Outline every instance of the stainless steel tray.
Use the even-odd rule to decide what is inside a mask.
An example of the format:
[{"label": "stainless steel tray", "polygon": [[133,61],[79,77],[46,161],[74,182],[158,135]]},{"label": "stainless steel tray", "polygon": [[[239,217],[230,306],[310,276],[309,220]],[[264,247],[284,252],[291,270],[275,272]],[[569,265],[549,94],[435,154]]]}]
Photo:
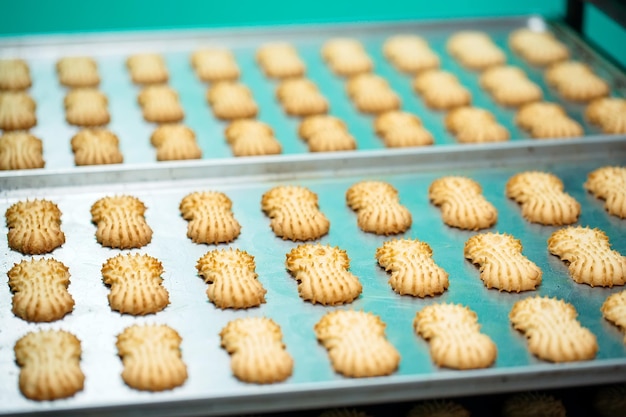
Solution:
[{"label": "stainless steel tray", "polygon": [[[233,33],[168,34],[168,38],[132,36],[128,44],[124,35],[105,35],[78,41],[75,37],[33,42],[1,50],[3,54],[23,52],[51,63],[62,54],[92,52],[121,63],[121,55],[153,48],[167,53],[173,81],[183,75],[194,81],[187,62],[188,54],[197,44],[220,43],[236,49],[238,58],[250,64],[242,72],[256,76],[251,86],[263,109],[261,116],[295,147],[284,155],[254,158],[232,158],[222,141],[221,124],[212,119],[199,82],[181,96],[197,94],[195,106],[184,103],[188,121],[210,153],[203,160],[155,164],[147,140],[151,127],[143,122],[128,81],[120,99],[113,90],[106,92],[123,110],[111,105],[128,161],[122,165],[74,168],[70,151],[58,144],[69,143],[72,129],[64,124],[61,108],[54,116],[39,108],[38,134],[45,140],[47,167],[42,170],[1,173],[0,180],[0,213],[24,198],[49,198],[60,206],[67,243],[49,255],[68,265],[72,276],[69,290],[76,302],[75,311],[60,321],[49,324],[28,324],[11,314],[11,295],[7,285],[0,295],[0,414],[100,414],[209,415],[259,412],[440,397],[626,381],[626,350],[620,331],[602,318],[598,308],[607,296],[621,289],[592,288],[572,282],[561,260],[548,254],[545,241],[555,228],[529,224],[521,218],[519,207],[504,196],[504,184],[513,173],[529,169],[544,169],[562,177],[566,190],[584,206],[579,223],[606,230],[615,250],[626,253],[626,222],[606,214],[600,201],[585,192],[582,186],[588,172],[602,165],[626,163],[626,137],[600,135],[588,125],[585,137],[563,141],[539,141],[527,139],[520,133],[511,143],[459,146],[441,129],[434,147],[396,150],[383,149],[371,130],[369,117],[359,115],[338,89],[342,82],[332,77],[321,63],[314,64],[322,39],[343,34],[361,37],[375,58],[377,69],[393,71],[380,57],[379,47],[388,35],[409,31],[422,34],[440,45],[451,31],[478,27],[489,32],[502,46],[508,30],[528,24],[527,18],[428,24],[352,25],[319,29],[295,28]],[[499,220],[493,230],[511,233],[523,241],[525,254],[544,270],[544,281],[536,294],[557,296],[575,304],[583,324],[598,336],[600,351],[594,361],[556,365],[542,362],[528,353],[524,337],[512,329],[507,317],[513,302],[535,293],[507,294],[485,289],[475,267],[463,258],[462,245],[472,233],[449,228],[442,223],[439,210],[428,202],[427,189],[433,179],[450,174],[468,175],[483,184],[485,195],[499,210]],[[276,184],[300,184],[318,193],[322,210],[331,220],[331,232],[320,241],[345,248],[351,260],[351,270],[363,282],[363,295],[351,305],[330,308],[310,305],[298,298],[296,284],[284,268],[285,254],[297,244],[276,238],[260,208],[261,194]],[[148,205],[147,220],[154,231],[153,243],[137,251],[157,257],[165,265],[164,282],[172,302],[163,312],[147,317],[122,316],[110,310],[99,270],[103,262],[120,252],[103,248],[94,241],[95,226],[90,222],[89,207],[101,196],[125,193],[135,195]],[[360,232],[355,215],[345,204],[345,190],[361,179],[381,179],[394,185],[415,219],[412,228],[403,235],[424,240],[432,246],[436,262],[450,273],[450,289],[440,297],[423,300],[395,295],[387,283],[387,274],[375,263],[374,252],[387,238]],[[196,245],[186,238],[186,223],[178,212],[178,203],[187,193],[200,190],[222,190],[233,200],[235,217],[242,223],[242,234],[231,246],[243,249],[255,256],[259,278],[268,291],[266,305],[246,311],[217,310],[206,298],[204,284],[195,271],[196,260],[215,245]],[[273,98],[273,85],[254,68],[251,54],[261,40],[279,39],[288,34],[307,60],[311,77],[320,83],[324,78],[334,114],[347,119],[352,132],[357,135],[361,151],[319,155],[307,153],[295,135],[296,120],[285,117]],[[387,323],[387,336],[403,356],[398,372],[388,377],[353,380],[334,374],[325,350],[316,342],[312,327],[324,313],[337,308],[371,310]],[[81,365],[87,379],[85,389],[70,399],[44,403],[31,402],[20,395],[17,383],[19,371],[12,352],[15,341],[26,332],[42,328],[61,328],[74,332],[82,341],[83,353]],[[489,369],[463,372],[436,368],[431,362],[427,344],[414,334],[411,323],[417,310],[436,301],[460,302],[476,310],[484,332],[493,338],[499,349],[497,362]],[[183,357],[189,368],[189,378],[182,387],[163,393],[138,392],[125,386],[120,376],[122,366],[115,349],[115,336],[130,324],[143,323],[167,323],[181,333]],[[273,318],[283,328],[284,340],[295,361],[294,375],[284,383],[267,386],[243,384],[231,376],[229,355],[219,347],[219,330],[232,318],[263,315]],[[0,240],[0,276],[24,257],[8,248],[6,237]],[[397,74],[388,76],[413,110],[422,105],[408,88],[409,79]],[[39,70],[48,74],[52,107],[61,105],[62,90],[56,87],[53,65]],[[416,111],[427,124],[437,125],[443,115]],[[594,64],[612,74],[614,70],[594,54]],[[45,87],[35,73],[35,88],[45,95]],[[127,76],[116,63],[118,81]],[[566,41],[578,43],[563,28]],[[476,74],[463,75],[476,84]],[[501,115],[509,111],[489,106]],[[7,228],[2,224],[0,235],[6,236]]]}]

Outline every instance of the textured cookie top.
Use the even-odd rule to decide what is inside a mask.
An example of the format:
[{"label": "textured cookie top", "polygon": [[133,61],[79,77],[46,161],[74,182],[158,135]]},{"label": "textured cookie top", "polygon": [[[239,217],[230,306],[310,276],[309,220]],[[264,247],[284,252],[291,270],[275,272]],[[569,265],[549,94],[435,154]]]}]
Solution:
[{"label": "textured cookie top", "polygon": [[0,59],[0,91],[5,90],[23,90],[28,88],[31,86],[32,82],[28,65],[23,59]]}]

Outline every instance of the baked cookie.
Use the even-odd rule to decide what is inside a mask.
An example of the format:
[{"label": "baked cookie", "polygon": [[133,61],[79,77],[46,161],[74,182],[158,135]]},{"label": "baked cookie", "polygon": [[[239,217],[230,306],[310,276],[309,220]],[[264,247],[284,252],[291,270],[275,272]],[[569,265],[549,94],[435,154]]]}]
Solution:
[{"label": "baked cookie", "polygon": [[280,154],[282,151],[282,146],[279,141],[275,138],[273,130],[270,126],[263,122],[250,119],[238,119],[231,122],[225,130],[225,136],[227,141],[230,145],[234,156],[248,156],[271,155]]},{"label": "baked cookie", "polygon": [[26,93],[22,91],[0,91],[0,129],[5,131],[20,130],[27,130],[33,127],[37,124],[37,120],[35,112],[36,104],[34,100]]},{"label": "baked cookie", "polygon": [[502,409],[502,413],[503,417],[524,417],[532,415],[550,417],[566,417],[566,409],[561,400],[551,395],[534,392],[522,392],[507,398],[504,402]]},{"label": "baked cookie", "polygon": [[422,401],[411,408],[405,417],[470,417],[469,411],[461,405],[455,402],[447,400],[429,400],[425,401]]},{"label": "baked cookie", "polygon": [[366,113],[378,114],[384,112],[398,109],[401,105],[401,100],[397,93],[393,91],[385,79],[378,75],[370,73],[364,73],[353,76],[346,85],[348,95],[359,111]]},{"label": "baked cookie", "polygon": [[216,83],[209,88],[207,92],[206,98],[214,114],[218,119],[229,120],[251,118],[256,117],[258,111],[258,107],[249,88],[241,83],[224,81]]},{"label": "baked cookie", "polygon": [[210,83],[224,81],[234,81],[238,79],[240,75],[240,70],[234,57],[231,51],[226,49],[210,48],[203,48],[194,51],[191,57],[191,64],[196,74],[200,80]]},{"label": "baked cookie", "polygon": [[83,389],[85,377],[80,367],[81,343],[79,339],[71,333],[61,330],[41,330],[36,332],[30,332],[18,340],[14,347],[15,359],[20,368],[19,381],[19,389],[26,398],[38,401],[47,401],[70,397]]},{"label": "baked cookie", "polygon": [[169,78],[169,74],[162,56],[151,53],[140,53],[128,57],[126,63],[130,73],[131,77],[133,83],[145,85],[150,84],[159,84],[166,83]]},{"label": "baked cookie", "polygon": [[388,235],[402,233],[410,228],[412,221],[412,216],[408,209],[400,204],[397,190],[393,186],[388,183],[380,181],[361,181],[351,186],[346,193],[346,201],[349,207],[357,212],[357,223],[360,229],[364,231],[381,235]]},{"label": "baked cookie", "polygon": [[539,101],[543,98],[543,93],[540,87],[535,83],[528,79],[525,72],[518,67],[512,66],[499,66],[489,68],[483,72],[480,78],[480,84],[492,97],[498,104],[505,106],[517,107],[529,103]]},{"label": "baked cookie", "polygon": [[0,59],[0,91],[12,90],[16,91],[28,89],[32,84],[29,67],[25,60],[15,58],[13,59]]},{"label": "baked cookie", "polygon": [[544,66],[568,59],[570,55],[567,47],[555,37],[552,33],[544,31],[540,32],[527,28],[523,28],[513,31],[509,36],[508,43],[512,50],[518,54],[530,64],[540,66]]},{"label": "baked cookie", "polygon": [[110,121],[110,115],[108,109],[108,98],[101,92],[94,88],[86,88],[76,88],[69,91],[65,97],[64,101],[66,120],[69,124],[84,127],[93,127],[107,125]]},{"label": "baked cookie", "polygon": [[424,146],[433,144],[434,140],[433,136],[428,130],[423,127],[420,119],[414,114],[398,110],[394,110],[378,115],[374,121],[374,129],[387,148]]},{"label": "baked cookie", "polygon": [[542,282],[542,271],[537,265],[522,255],[522,246],[521,241],[508,234],[502,233],[485,233],[475,235],[466,241],[464,248],[464,256],[473,263],[479,265],[480,277],[487,288],[496,288],[501,291],[516,292],[534,290]]},{"label": "baked cookie", "polygon": [[323,152],[346,151],[355,150],[357,146],[355,138],[349,132],[345,123],[340,119],[334,116],[328,115],[315,115],[304,118],[300,124],[298,131],[299,135],[307,144],[310,152]]},{"label": "baked cookie", "polygon": [[476,230],[488,228],[494,225],[497,220],[497,209],[483,197],[481,185],[469,178],[453,176],[447,176],[436,180],[429,186],[429,198],[434,205],[440,206],[444,223],[450,226],[468,230]]},{"label": "baked cookie", "polygon": [[305,118],[299,123],[298,134],[304,141],[308,142],[311,138],[315,134],[325,130],[342,130],[347,132],[347,125],[338,117],[330,115],[313,115]]},{"label": "baked cookie", "polygon": [[260,66],[267,77],[281,79],[299,77],[303,76],[306,71],[306,67],[304,63],[300,58],[295,48],[290,44],[286,42],[276,42],[263,45],[257,50],[256,57],[257,62]]},{"label": "baked cookie", "polygon": [[571,224],[577,222],[581,209],[580,203],[564,191],[564,184],[558,177],[550,173],[535,171],[526,171],[513,176],[507,181],[505,190],[507,197],[513,199],[521,205],[522,215],[528,221],[545,225],[558,226]]},{"label": "baked cookie", "polygon": [[290,78],[281,82],[277,88],[277,96],[282,106],[286,113],[293,116],[304,117],[314,115],[327,113],[329,106],[328,101],[313,82],[304,78]]},{"label": "baked cookie", "polygon": [[626,343],[626,290],[613,294],[607,297],[601,307],[601,311],[604,318],[612,323],[625,333],[624,336],[624,343]]},{"label": "baked cookie", "polygon": [[50,322],[59,320],[72,311],[74,306],[74,301],[68,290],[70,279],[69,269],[62,263],[54,259],[36,259],[32,258],[14,265],[7,273],[9,286],[13,294],[12,303],[12,311],[17,317],[30,322]]},{"label": "baked cookie", "polygon": [[102,265],[101,272],[104,284],[110,287],[108,298],[111,309],[122,314],[128,314],[136,316],[154,314],[165,309],[169,303],[169,294],[162,284],[163,267],[159,260],[149,255],[137,253],[133,254],[121,254],[109,259]]},{"label": "baked cookie", "polygon": [[584,188],[593,194],[597,198],[605,200],[604,207],[609,214],[622,218],[626,218],[626,167],[620,167],[606,166],[597,169],[589,173],[587,177],[587,181],[583,184]]},{"label": "baked cookie", "polygon": [[323,305],[338,305],[350,303],[356,299],[362,293],[362,286],[357,277],[349,271],[350,261],[345,251],[329,245],[323,245],[319,244],[302,244],[291,250],[286,256],[286,268],[298,282],[298,291],[301,298],[314,304],[319,303]]},{"label": "baked cookie", "polygon": [[604,133],[611,134],[622,134],[626,133],[626,99],[613,97],[604,97],[592,101],[587,107],[585,113],[586,118],[592,123],[598,125]]},{"label": "baked cookie", "polygon": [[5,214],[8,231],[8,244],[11,249],[26,255],[37,255],[51,252],[65,243],[65,235],[61,228],[61,211],[55,203],[44,199],[36,199],[17,202],[8,208]]},{"label": "baked cookie", "polygon": [[100,199],[92,205],[91,210],[92,222],[97,225],[96,236],[96,241],[106,247],[121,249],[139,248],[149,244],[152,238],[152,230],[146,222],[144,215],[146,207],[138,198],[126,195],[108,196]]},{"label": "baked cookie", "polygon": [[142,89],[138,96],[138,101],[142,109],[142,113],[145,120],[149,122],[160,123],[174,123],[179,122],[184,119],[184,111],[179,101],[177,92],[172,88],[166,85],[148,85]]},{"label": "baked cookie", "polygon": [[428,341],[430,348],[431,357],[436,365],[444,367],[463,370],[485,368],[493,364],[497,355],[497,349],[495,343],[486,335],[480,332],[477,315],[467,307],[457,304],[440,303],[427,306],[416,314],[413,324],[416,333]]},{"label": "baked cookie", "polygon": [[213,191],[208,191],[204,192],[193,192],[184,197],[179,205],[179,209],[184,219],[188,221],[187,236],[195,243],[217,244],[230,242],[234,240],[239,236],[241,228],[232,211],[232,202],[224,193]]},{"label": "baked cookie", "polygon": [[294,241],[304,241],[317,239],[328,233],[331,223],[319,209],[317,195],[305,187],[295,186],[276,186],[262,195],[261,208],[270,219],[270,226],[276,236]]},{"label": "baked cookie", "polygon": [[508,141],[510,138],[510,133],[505,127],[499,124],[491,112],[485,109],[476,107],[460,107],[452,110],[445,116],[445,123],[448,130],[455,135],[455,137],[459,143],[487,143]]},{"label": "baked cookie", "polygon": [[420,297],[432,296],[443,293],[449,287],[448,273],[436,264],[432,257],[433,252],[429,245],[416,239],[393,239],[385,242],[381,247],[377,248],[375,256],[379,265],[390,273],[389,284],[395,292],[401,295],[410,295]]},{"label": "baked cookie", "polygon": [[123,156],[119,148],[119,138],[112,132],[105,129],[95,129],[91,128],[82,130],[72,137],[71,142],[71,147],[74,154],[74,161],[77,166],[90,165],[117,164],[123,162]]},{"label": "baked cookie", "polygon": [[86,87],[94,87],[98,86],[100,82],[100,78],[96,61],[92,58],[88,57],[64,57],[57,61],[56,67],[60,83],[64,86],[73,88]]},{"label": "baked cookie", "polygon": [[162,124],[157,127],[152,134],[150,140],[151,144],[156,148],[157,161],[187,160],[194,159],[200,159],[202,156],[202,151],[197,143],[195,133],[188,127],[182,124]]},{"label": "baked cookie", "polygon": [[563,61],[550,66],[545,73],[546,82],[556,89],[557,91],[564,99],[577,102],[587,102],[599,98],[607,96],[610,92],[610,88],[607,82],[595,74],[587,64],[576,61]]},{"label": "baked cookie", "polygon": [[314,329],[317,339],[327,350],[332,365],[335,371],[347,377],[357,378],[390,375],[398,368],[401,357],[398,351],[385,337],[385,323],[376,315],[361,311],[337,310],[326,314],[315,324]]},{"label": "baked cookie", "polygon": [[183,385],[187,378],[187,368],[182,359],[180,344],[183,340],[176,331],[167,325],[132,325],[117,336],[116,346],[124,367],[122,374],[122,378],[129,387],[144,391],[164,391]]},{"label": "baked cookie", "polygon": [[594,358],[598,350],[597,338],[586,328],[582,327],[576,318],[577,314],[576,310],[570,303],[554,298],[535,296],[516,302],[510,312],[509,317],[515,329],[521,331],[527,338],[529,351],[539,358],[551,362],[565,362],[589,360]]},{"label": "baked cookie", "polygon": [[0,170],[7,170],[30,169],[42,168],[46,165],[43,156],[43,148],[42,141],[29,133],[19,131],[17,132],[7,132],[0,136]]},{"label": "baked cookie", "polygon": [[287,379],[293,373],[293,358],[286,350],[283,342],[281,329],[273,320],[263,317],[248,317],[230,321],[220,332],[221,345],[231,356],[231,368],[235,377],[244,382],[262,384],[281,382]]},{"label": "baked cookie", "polygon": [[196,265],[199,274],[208,285],[206,293],[210,301],[217,307],[223,309],[229,308],[236,309],[245,309],[259,306],[265,302],[266,291],[261,283],[256,277],[254,257],[242,250],[229,248],[230,249],[209,251],[199,259]]},{"label": "baked cookie", "polygon": [[321,53],[323,58],[334,73],[339,76],[350,77],[363,73],[370,72],[373,68],[373,62],[365,50],[363,46],[358,40],[351,38],[334,38],[325,42],[321,49]]},{"label": "baked cookie", "polygon": [[550,253],[557,256],[568,265],[568,270],[573,280],[578,283],[584,283],[593,287],[598,286],[609,287],[626,284],[626,257],[611,248],[608,236],[600,229],[578,226],[569,226],[554,232],[548,240],[548,249]]},{"label": "baked cookie", "polygon": [[490,67],[501,65],[505,63],[506,57],[504,53],[491,39],[486,33],[478,31],[469,31],[459,31],[449,38],[446,44],[447,51],[463,66],[469,69],[482,71]]},{"label": "baked cookie", "polygon": [[534,102],[521,107],[516,115],[516,123],[521,127],[530,133],[533,138],[538,138],[542,139],[549,138],[565,138],[582,136],[584,133],[583,127],[577,122],[569,117],[562,107],[554,103],[544,102]]},{"label": "baked cookie", "polygon": [[456,76],[449,72],[441,70],[430,70],[419,74],[415,77],[412,84],[414,89],[422,98],[427,106],[436,110],[450,110],[457,107],[468,106],[472,100],[472,96],[469,90],[460,84]]},{"label": "baked cookie", "polygon": [[383,53],[386,59],[399,71],[411,74],[427,70],[439,68],[440,60],[438,56],[429,46],[426,40],[416,35],[406,34],[402,34],[393,36],[387,39],[383,46]]}]

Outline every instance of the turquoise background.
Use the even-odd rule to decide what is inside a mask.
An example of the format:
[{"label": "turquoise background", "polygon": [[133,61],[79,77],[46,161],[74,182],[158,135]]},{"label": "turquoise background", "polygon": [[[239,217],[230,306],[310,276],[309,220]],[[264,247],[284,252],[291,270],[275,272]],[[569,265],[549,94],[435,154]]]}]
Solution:
[{"label": "turquoise background", "polygon": [[[565,0],[528,0],[524,1],[502,0],[474,0],[470,3],[459,0],[430,1],[382,0],[349,1],[321,0],[310,2],[283,0],[268,0],[264,1],[244,0],[235,1],[167,0],[140,1],[122,0],[87,1],[82,0],[0,0],[0,36],[4,36],[75,32],[222,27],[237,26],[263,26],[330,22],[458,18],[484,16],[488,17],[520,15],[536,13],[548,18],[559,18],[565,14]],[[613,22],[592,6],[587,5],[588,13],[585,27],[587,36],[600,47],[610,53],[617,61],[626,67],[626,48],[622,47],[626,39],[626,31]]]}]

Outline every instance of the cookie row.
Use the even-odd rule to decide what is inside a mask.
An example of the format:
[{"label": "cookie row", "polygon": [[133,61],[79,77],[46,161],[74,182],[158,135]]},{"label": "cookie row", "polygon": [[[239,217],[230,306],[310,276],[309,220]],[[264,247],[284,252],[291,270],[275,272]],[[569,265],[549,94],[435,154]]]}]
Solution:
[{"label": "cookie row", "polygon": [[[314,326],[314,333],[319,343],[326,348],[330,362],[335,372],[350,378],[370,377],[390,375],[398,369],[401,359],[399,351],[385,337],[386,324],[375,314],[363,311],[337,310],[325,314]],[[27,398],[40,401],[70,397],[84,388],[85,376],[80,368],[81,342],[74,334],[63,330],[41,330],[28,333],[17,341],[14,347],[16,362],[20,367],[19,388]],[[593,359],[598,351],[597,338],[576,319],[577,313],[572,305],[560,299],[535,296],[515,302],[509,314],[510,323],[527,337],[529,351],[540,359],[558,363]],[[461,304],[440,303],[425,307],[416,313],[413,323],[414,331],[428,342],[432,361],[438,366],[460,370],[488,368],[496,361],[497,347],[490,337],[481,332],[476,313]],[[124,367],[121,377],[128,386],[138,390],[151,391],[169,390],[183,385],[189,376],[180,347],[183,338],[168,325],[131,325],[116,337],[116,346]],[[231,371],[242,382],[263,384],[285,381],[293,373],[294,361],[283,342],[280,326],[272,320],[264,317],[249,317],[230,321],[220,332],[221,345],[231,356]],[[607,319],[623,327],[623,311],[626,301],[626,291],[611,295],[600,308]],[[616,313],[620,321],[613,320]]]}]

